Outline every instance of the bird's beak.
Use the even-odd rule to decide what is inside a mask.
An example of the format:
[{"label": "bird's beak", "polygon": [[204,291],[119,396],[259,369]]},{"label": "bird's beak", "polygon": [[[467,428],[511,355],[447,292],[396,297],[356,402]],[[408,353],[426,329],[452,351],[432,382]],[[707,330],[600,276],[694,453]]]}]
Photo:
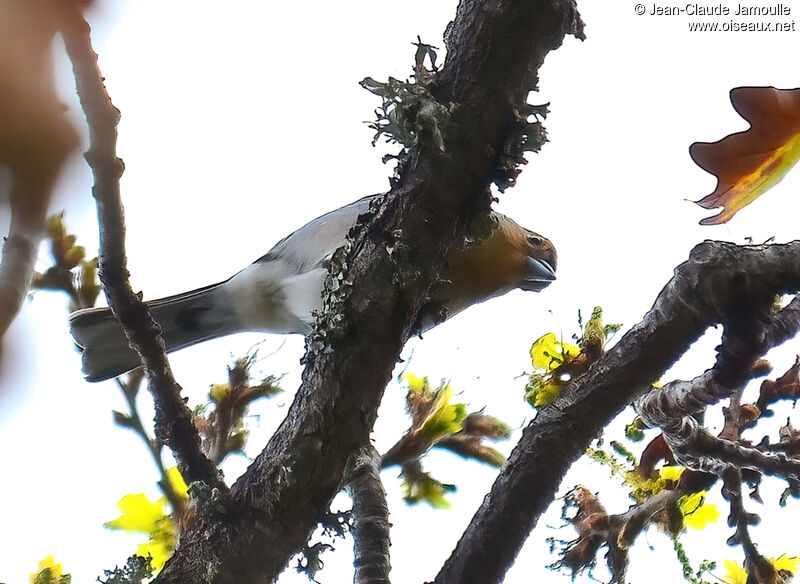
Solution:
[{"label": "bird's beak", "polygon": [[555,271],[548,261],[527,257],[527,271],[526,276],[520,288],[527,291],[540,291],[556,279]]}]

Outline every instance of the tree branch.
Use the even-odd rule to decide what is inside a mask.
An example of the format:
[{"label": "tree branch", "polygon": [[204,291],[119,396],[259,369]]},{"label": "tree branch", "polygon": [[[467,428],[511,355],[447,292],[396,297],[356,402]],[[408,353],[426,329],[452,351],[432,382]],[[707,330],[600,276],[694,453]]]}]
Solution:
[{"label": "tree branch", "polygon": [[[662,291],[642,321],[634,327],[584,375],[572,381],[552,405],[542,410],[530,424],[450,557],[436,578],[438,584],[469,581],[473,584],[488,584],[500,581],[541,514],[553,499],[565,472],[606,424],[627,405],[649,388],[709,326],[720,323],[727,326],[761,318],[762,314],[747,313],[747,308],[768,304],[775,295],[797,291],[800,286],[800,242],[768,246],[740,246],[719,242],[704,242],[692,250],[688,261],[677,268],[673,278]],[[732,353],[725,359],[737,359]]]},{"label": "tree branch", "polygon": [[389,573],[391,569],[389,552],[390,542],[390,529],[388,504],[380,477],[380,456],[371,444],[355,452],[351,457],[346,474],[348,481],[348,489],[353,501],[353,521],[355,584],[389,584]]},{"label": "tree branch", "polygon": [[145,444],[158,471],[160,477],[158,483],[160,488],[170,505],[175,521],[182,516],[186,507],[186,501],[177,494],[164,466],[161,453],[164,445],[158,440],[151,439],[140,417],[136,399],[143,377],[142,368],[138,368],[129,374],[124,382],[119,377],[115,380],[128,406],[128,414],[123,414],[116,411],[112,412],[116,423],[131,430],[140,437]]},{"label": "tree branch", "polygon": [[[720,355],[715,366],[691,381],[676,380],[652,391],[638,401],[636,406],[646,423],[654,427],[680,423],[680,418],[702,412],[705,407],[729,396],[752,376],[753,368],[758,359],[771,348],[784,342],[796,334],[800,328],[800,299],[796,299],[773,315],[763,306],[758,310],[759,314],[751,313],[754,323],[748,332],[738,331],[732,327],[726,327]],[[737,358],[725,358],[725,354],[731,355],[735,354]]]},{"label": "tree branch", "polygon": [[745,564],[748,574],[748,581],[759,582],[778,582],[776,570],[770,561],[759,553],[756,546],[752,540],[749,531],[749,525],[756,524],[761,520],[757,515],[747,512],[745,508],[741,491],[742,482],[741,473],[736,469],[728,468],[723,473],[724,488],[723,492],[730,503],[730,513],[728,519],[729,525],[736,528],[735,534],[727,540],[730,545],[740,544],[745,554]]},{"label": "tree branch", "polygon": [[637,410],[646,424],[660,427],[667,443],[680,463],[695,469],[720,474],[728,467],[757,469],[770,474],[796,479],[800,477],[800,461],[791,460],[783,454],[765,454],[755,449],[738,445],[730,440],[739,438],[738,427],[734,435],[716,438],[704,430],[692,416],[718,400],[732,395],[751,378],[757,362],[768,350],[795,335],[800,328],[800,300],[796,299],[783,309],[773,315],[769,304],[752,307],[742,313],[748,321],[726,324],[716,365],[690,382],[675,381],[652,391],[637,402]]},{"label": "tree branch", "polygon": [[[441,145],[427,142],[424,133],[390,194],[351,231],[351,241],[334,255],[323,298],[325,307],[314,333],[308,338],[303,381],[283,423],[265,449],[232,488],[231,513],[212,521],[199,521],[183,533],[177,550],[156,582],[211,582],[243,584],[273,579],[308,538],[312,528],[340,487],[347,460],[353,450],[367,443],[381,397],[406,338],[413,334],[449,247],[460,243],[470,220],[489,211],[489,186],[504,166],[503,157],[522,155],[504,140],[517,112],[524,110],[534,71],[548,52],[560,44],[565,34],[576,32],[574,3],[570,0],[496,0],[492,2],[461,2],[451,31],[465,31],[478,19],[486,17],[499,43],[461,33],[451,35],[448,46],[453,55],[481,56],[481,64],[447,63],[445,69],[476,72],[477,77],[453,73],[448,82],[436,82],[435,94],[448,96],[448,103],[428,104],[435,111],[451,114]],[[498,76],[498,70],[508,77],[501,88],[478,85]],[[481,99],[489,93],[493,100],[478,107]]]},{"label": "tree branch", "polygon": [[93,194],[96,199],[100,229],[100,277],[109,305],[123,327],[132,347],[139,353],[148,379],[148,386],[155,403],[155,431],[158,439],[172,449],[179,467],[187,482],[201,481],[212,487],[226,490],[214,464],[200,451],[200,439],[192,421],[191,412],[180,395],[180,387],[173,378],[160,337],[160,330],[138,295],[134,293],[128,280],[124,240],[125,231],[119,181],[124,169],[123,161],[116,156],[117,125],[120,115],[106,92],[91,43],[89,26],[76,8],[65,20],[62,31],[68,54],[72,62],[79,98],[85,113],[90,132],[90,149],[85,155],[94,176]]},{"label": "tree branch", "polygon": [[[665,489],[651,496],[643,502],[629,507],[626,512],[613,515],[608,514],[596,496],[583,486],[577,486],[566,495],[562,516],[573,524],[579,536],[558,552],[563,557],[550,568],[569,568],[574,576],[586,568],[595,564],[597,555],[603,546],[607,547],[606,561],[611,577],[610,584],[624,583],[628,564],[628,550],[640,533],[654,522],[660,523],[665,530],[678,529],[682,528],[682,516],[678,507],[678,501],[686,493],[678,489]],[[575,513],[571,518],[566,516],[571,507],[577,508]]]}]

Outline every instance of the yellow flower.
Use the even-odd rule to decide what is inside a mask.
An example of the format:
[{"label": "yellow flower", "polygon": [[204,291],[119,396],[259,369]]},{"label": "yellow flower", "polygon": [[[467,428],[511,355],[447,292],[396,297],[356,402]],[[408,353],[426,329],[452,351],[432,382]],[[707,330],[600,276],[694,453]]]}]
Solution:
[{"label": "yellow flower", "polygon": [[721,515],[716,505],[704,503],[707,491],[700,492],[685,496],[680,498],[678,503],[681,511],[684,517],[684,526],[696,529],[704,529],[709,523],[713,523],[717,521]]},{"label": "yellow flower", "polygon": [[562,384],[557,383],[552,380],[546,380],[538,386],[536,392],[531,394],[533,401],[533,405],[538,408],[548,405],[554,401],[558,396],[563,388]]},{"label": "yellow flower", "polygon": [[416,392],[422,392],[427,384],[427,377],[420,377],[412,373],[403,373],[401,377],[408,385],[410,390]]},{"label": "yellow flower", "polygon": [[467,414],[465,404],[450,404],[454,389],[448,384],[438,390],[434,403],[431,405],[430,412],[421,429],[424,435],[431,440],[436,440],[442,437],[459,432],[462,428],[462,423]]},{"label": "yellow flower", "polygon": [[405,482],[404,487],[404,498],[409,504],[414,504],[420,501],[424,501],[432,507],[436,509],[447,509],[451,507],[450,503],[446,498],[446,493],[455,489],[450,485],[446,485],[433,478],[427,473],[423,472],[420,476],[414,477],[412,481]]},{"label": "yellow flower", "polygon": [[184,499],[188,499],[188,489],[176,465],[166,470],[167,477],[176,495]]},{"label": "yellow flower", "polygon": [[[724,565],[727,570],[727,572],[723,578],[724,584],[746,584],[747,580],[747,572],[744,567],[735,561],[729,560],[725,560]],[[786,571],[794,574],[800,566],[800,557],[790,557],[785,554],[775,558],[773,557],[769,560],[777,571]]]},{"label": "yellow flower", "polygon": [[532,361],[532,366],[536,369],[544,369],[549,372],[563,362],[568,361],[580,354],[580,349],[577,347],[568,343],[558,341],[555,334],[550,332],[537,339],[532,345],[530,350],[530,354]]},{"label": "yellow flower", "polygon": [[727,570],[727,572],[723,578],[723,581],[727,584],[746,584],[747,580],[747,573],[743,566],[741,566],[738,562],[731,560],[724,560],[724,565]]},{"label": "yellow flower", "polygon": [[[139,545],[136,553],[142,557],[152,557],[152,565],[155,570],[160,570],[174,551],[176,542],[176,528],[171,517],[166,511],[168,505],[165,497],[161,497],[156,502],[151,502],[145,493],[125,495],[116,505],[123,514],[116,519],[105,524],[107,528],[146,534],[149,538],[147,542]],[[176,466],[167,470],[167,478],[178,497],[188,498],[187,488]]]},{"label": "yellow flower", "polygon": [[685,469],[685,467],[677,465],[671,465],[669,466],[665,466],[660,469],[659,475],[659,479],[666,481],[678,481],[680,477]]},{"label": "yellow flower", "polygon": [[154,502],[150,501],[145,493],[125,495],[117,504],[118,508],[122,513],[120,517],[105,524],[107,528],[133,532],[139,532],[150,534],[156,530],[158,522],[162,520],[166,515],[165,511],[166,501],[163,497]]},{"label": "yellow flower", "polygon": [[166,530],[153,537],[150,541],[138,545],[136,555],[146,557],[151,556],[151,565],[155,571],[161,570],[168,559],[173,555],[175,547],[175,532]]},{"label": "yellow flower", "polygon": [[705,528],[708,524],[716,522],[720,518],[721,513],[715,504],[704,504],[693,513],[684,517],[684,524],[688,527],[699,530]]},{"label": "yellow flower", "polygon": [[218,404],[224,400],[229,393],[229,388],[228,384],[213,384],[210,386],[209,395],[210,399],[215,403]]},{"label": "yellow flower", "polygon": [[770,562],[772,563],[776,570],[783,571],[787,571],[793,574],[797,571],[800,566],[800,556],[789,557],[785,554],[783,554],[777,558],[770,558]]},{"label": "yellow flower", "polygon": [[37,572],[29,574],[29,583],[34,584],[38,582],[52,583],[58,582],[63,573],[63,566],[56,563],[52,555],[51,555],[40,561],[39,560]]}]

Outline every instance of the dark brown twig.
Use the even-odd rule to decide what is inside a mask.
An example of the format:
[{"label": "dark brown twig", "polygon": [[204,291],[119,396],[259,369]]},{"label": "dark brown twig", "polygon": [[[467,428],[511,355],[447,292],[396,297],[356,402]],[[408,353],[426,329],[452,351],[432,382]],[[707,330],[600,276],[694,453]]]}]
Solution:
[{"label": "dark brown twig", "polygon": [[89,26],[76,8],[65,20],[62,32],[69,57],[72,61],[78,94],[85,113],[90,132],[90,147],[85,156],[94,176],[93,194],[97,204],[100,229],[100,276],[109,304],[122,325],[131,343],[141,357],[155,404],[155,429],[157,438],[171,448],[187,483],[198,481],[222,490],[226,488],[215,467],[200,450],[200,439],[192,421],[191,412],[180,395],[180,387],[173,378],[166,357],[158,326],[151,318],[145,305],[133,291],[128,280],[124,242],[125,231],[119,181],[125,166],[116,155],[117,124],[120,116],[106,92],[91,43]]},{"label": "dark brown twig", "polygon": [[759,553],[749,533],[749,525],[758,523],[760,519],[757,515],[747,512],[744,507],[741,489],[742,483],[741,474],[736,469],[731,468],[724,470],[723,477],[724,486],[723,493],[730,502],[730,514],[727,521],[731,527],[735,527],[735,534],[728,539],[729,545],[741,545],[745,555],[745,564],[748,574],[748,582],[777,582],[777,572],[770,561]]}]

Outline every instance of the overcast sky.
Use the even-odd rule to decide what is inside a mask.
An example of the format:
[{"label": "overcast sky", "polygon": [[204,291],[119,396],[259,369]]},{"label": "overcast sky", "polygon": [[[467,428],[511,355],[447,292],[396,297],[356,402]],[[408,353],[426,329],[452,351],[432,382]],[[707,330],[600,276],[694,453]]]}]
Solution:
[{"label": "overcast sky", "polygon": [[[147,298],[157,298],[223,280],[256,259],[287,233],[322,213],[388,187],[389,169],[379,161],[385,150],[372,148],[368,126],[379,99],[357,86],[360,79],[410,76],[416,36],[443,49],[442,32],[455,11],[455,1],[367,2],[293,2],[140,0],[101,7],[93,16],[95,46],[112,100],[122,112],[118,149],[127,166],[122,182],[128,232],[129,267],[133,284]],[[796,62],[800,40],[797,32],[690,32],[691,15],[653,16],[651,3],[640,17],[632,1],[580,4],[588,40],[570,39],[547,59],[531,103],[550,103],[549,144],[526,167],[516,187],[500,197],[498,209],[553,241],[559,252],[558,281],[538,295],[518,291],[470,309],[409,345],[405,354],[410,372],[450,380],[463,400],[521,428],[535,413],[522,402],[530,342],[549,330],[568,337],[577,330],[577,313],[601,304],[609,321],[635,325],[692,247],[707,237],[738,242],[795,239],[800,176],[797,172],[723,226],[699,227],[698,220],[711,214],[691,203],[712,191],[716,180],[692,164],[687,151],[691,141],[713,141],[747,126],[729,104],[728,91],[738,85],[800,86]],[[0,486],[0,582],[23,583],[41,558],[51,553],[78,582],[88,582],[132,553],[141,537],[107,532],[101,524],[119,515],[114,504],[126,493],[145,491],[156,497],[156,472],[135,436],[112,425],[110,410],[125,408],[114,383],[85,384],[66,327],[66,299],[55,294],[36,294],[13,327],[6,347],[18,365],[0,396],[0,436],[7,472]],[[450,511],[404,506],[394,469],[384,473],[392,510],[394,580],[407,583],[433,578],[493,481],[495,470],[445,454],[432,455],[425,465],[438,479],[459,486]],[[210,382],[223,382],[230,354],[238,355],[263,340],[261,371],[284,375],[285,394],[253,409],[250,454],[258,453],[285,412],[299,381],[302,338],[247,334],[205,343],[177,354],[170,362],[192,405],[202,402]],[[91,250],[97,247],[97,232],[88,170],[78,160],[64,175],[54,210],[65,208],[67,224]],[[533,535],[505,582],[533,581],[543,566],[555,561],[544,541],[558,521],[557,508]],[[408,425],[402,411],[404,389],[393,383],[388,389],[374,440],[384,452]],[[565,489],[582,480],[602,493],[610,511],[622,511],[629,505],[624,491],[598,467],[586,465],[567,476]],[[632,582],[652,580],[653,558],[671,557],[671,544],[654,530],[638,548],[630,572]],[[330,584],[350,579],[348,544],[340,543],[341,553],[329,554],[319,581]],[[721,546],[700,552],[693,560],[740,558],[738,551],[725,548],[726,528],[687,536],[687,544],[716,537]],[[690,378],[712,364],[713,334],[700,356],[683,361],[672,375]],[[762,529],[757,536],[766,555],[799,554]],[[707,22],[793,22],[797,14],[780,17],[710,17]],[[226,477],[233,480],[248,464],[242,456],[226,465]],[[81,120],[66,73],[60,79],[72,113]],[[681,574],[675,561],[662,572],[675,582]],[[281,584],[305,580],[288,571]],[[797,347],[783,354],[786,367]],[[721,2],[735,13],[739,4]]]}]

